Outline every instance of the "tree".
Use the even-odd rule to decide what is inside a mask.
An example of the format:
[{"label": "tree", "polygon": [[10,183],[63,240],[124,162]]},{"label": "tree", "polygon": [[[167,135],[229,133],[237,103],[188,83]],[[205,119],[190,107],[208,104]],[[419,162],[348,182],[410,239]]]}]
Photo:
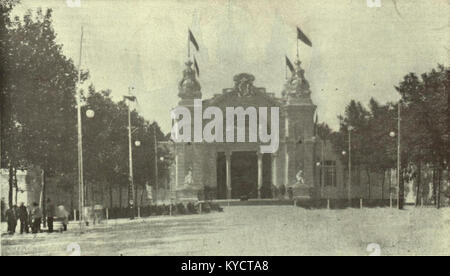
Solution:
[{"label": "tree", "polygon": [[[6,52],[1,61],[4,75],[1,88],[2,102],[2,166],[8,165],[14,168],[9,172],[14,172],[18,167],[23,168],[38,166],[44,171],[44,177],[48,175],[58,175],[72,172],[76,169],[75,152],[76,131],[75,92],[78,74],[72,61],[64,56],[62,52],[62,46],[56,43],[56,35],[52,26],[52,11],[49,9],[44,12],[39,8],[35,13],[28,11],[22,19],[17,17],[10,21],[2,34],[1,43]],[[88,78],[87,72],[82,72],[82,81]]]},{"label": "tree", "polygon": [[404,112],[403,118],[405,131],[409,134],[406,139],[403,153],[406,159],[405,164],[411,163],[420,164],[418,167],[424,162],[431,164],[438,176],[433,186],[435,190],[435,203],[439,209],[440,203],[440,190],[442,171],[448,168],[449,144],[448,140],[449,128],[448,120],[449,112],[448,100],[450,76],[449,69],[439,64],[437,69],[432,69],[430,72],[422,74],[420,78],[412,73],[408,74],[396,89],[401,94]]},{"label": "tree", "polygon": [[[371,198],[371,172],[384,173],[388,170],[396,167],[397,156],[397,142],[388,134],[393,131],[396,135],[401,135],[401,161],[399,190],[400,198],[400,206],[402,206],[405,189],[404,182],[415,179],[416,187],[416,203],[419,202],[421,191],[421,171],[423,165],[431,166],[435,172],[434,191],[436,206],[440,206],[440,194],[443,171],[449,167],[449,107],[448,103],[450,80],[450,69],[440,65],[436,68],[427,73],[422,74],[420,78],[414,73],[407,74],[395,89],[401,94],[401,100],[398,104],[388,103],[383,105],[371,98],[368,111],[360,102],[351,101],[346,108],[345,115],[340,117],[341,123],[339,132],[331,133],[330,137],[338,154],[342,158],[344,163],[348,163],[348,155],[343,156],[339,153],[348,150],[348,134],[350,125],[354,128],[352,132],[352,161],[358,171],[362,168],[366,171],[368,178],[368,197]],[[397,111],[399,104],[401,109],[401,129],[399,134],[397,128],[398,117]]]},{"label": "tree", "polygon": [[[110,195],[110,206],[113,206],[112,199],[114,186],[120,191],[119,196],[122,200],[122,190],[129,185],[128,112],[128,108],[125,101],[115,102],[110,97],[111,90],[97,92],[92,84],[85,99],[86,104],[82,110],[92,109],[95,113],[95,117],[91,119],[86,119],[83,125],[85,171],[87,183],[89,183],[90,197],[88,201],[95,202],[94,195],[94,190],[103,190],[102,182],[107,185]],[[154,183],[154,143],[153,134],[154,130],[159,141],[164,141],[165,137],[156,122],[151,123],[144,119],[136,110],[131,110],[133,162],[134,184],[143,191],[147,182]],[[159,176],[164,175],[164,167],[162,164],[158,166]],[[134,202],[142,202],[142,195],[135,194]],[[158,159],[166,152],[158,151]],[[135,141],[140,141],[140,147],[135,146]]]}]

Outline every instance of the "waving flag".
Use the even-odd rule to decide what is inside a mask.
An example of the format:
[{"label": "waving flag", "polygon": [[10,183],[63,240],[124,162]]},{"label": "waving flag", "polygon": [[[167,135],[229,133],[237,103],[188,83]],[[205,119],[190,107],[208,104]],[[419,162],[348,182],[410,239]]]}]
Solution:
[{"label": "waving flag", "polygon": [[303,42],[307,45],[311,47],[312,47],[312,44],[308,37],[301,31],[299,27],[297,27],[297,39],[302,41]]},{"label": "waving flag", "polygon": [[194,36],[191,31],[190,29],[189,32],[189,39],[192,44],[193,44],[197,51],[199,51],[199,47],[197,42]]},{"label": "waving flag", "polygon": [[287,56],[285,56],[286,62],[286,66],[288,67],[292,74],[293,73],[294,73],[295,70],[293,65]]}]

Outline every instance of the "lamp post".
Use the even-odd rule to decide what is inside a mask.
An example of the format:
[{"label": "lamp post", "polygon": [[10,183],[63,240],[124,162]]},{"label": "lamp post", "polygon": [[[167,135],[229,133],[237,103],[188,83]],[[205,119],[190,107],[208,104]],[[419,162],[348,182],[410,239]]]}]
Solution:
[{"label": "lamp post", "polygon": [[[81,101],[81,87],[80,89],[81,81],[81,65],[82,61],[83,31],[83,27],[81,27],[80,43],[79,54],[78,66],[77,83],[76,96],[77,118],[77,150],[78,172],[79,200],[79,212],[80,230],[82,233],[84,217],[83,213],[84,209],[85,192],[84,185],[83,157],[82,128]],[[91,119],[95,116],[95,112],[89,108],[86,112],[86,116]]]},{"label": "lamp post", "polygon": [[348,129],[349,140],[348,149],[348,166],[349,170],[348,189],[348,193],[349,207],[353,206],[352,205],[352,191],[351,187],[352,183],[352,161],[351,156],[352,158],[351,151],[351,133],[354,129],[354,127],[353,126],[349,126]]},{"label": "lamp post", "polygon": [[[399,177],[400,161],[399,163],[400,157],[400,152],[398,149],[397,154],[397,177],[396,175],[397,181],[397,190],[399,190]],[[391,138],[395,138],[396,137],[396,133],[395,131],[391,131],[389,134],[389,135]],[[390,206],[392,209],[392,192],[390,189]],[[397,201],[397,207],[399,203],[399,198],[398,196]],[[399,196],[399,193],[397,195]]]},{"label": "lamp post", "polygon": [[[401,113],[402,99],[400,99],[398,103],[398,108],[397,113],[398,111],[397,126],[397,134],[393,131],[391,131],[389,135],[393,138],[397,135],[397,188],[398,186],[397,193],[397,208],[399,209],[403,209],[403,197],[402,186],[400,182],[401,180]],[[393,108],[394,107],[390,108],[392,110]]]},{"label": "lamp post", "polygon": [[157,204],[159,196],[159,184],[158,177],[159,179],[158,172],[158,159],[157,155],[158,155],[156,132],[156,127],[154,123],[153,127],[153,131],[154,149],[154,163],[155,177],[155,192],[156,190],[155,200],[156,204]]},{"label": "lamp post", "polygon": [[[77,95],[77,106],[78,128],[78,162],[79,196],[79,211],[80,229],[82,229],[82,226],[85,219],[84,217],[85,193],[84,181],[83,158],[82,128],[81,107],[80,99],[81,95],[80,90]],[[86,112],[86,117],[90,119],[94,118],[95,114],[94,110],[88,109]]]},{"label": "lamp post", "polygon": [[81,108],[81,92],[80,88],[81,80],[81,70],[82,52],[83,28],[81,28],[80,47],[78,69],[78,81],[77,79],[78,84],[76,96],[77,112],[77,150],[78,172],[79,198],[79,210],[80,216],[79,214],[80,224],[80,231],[82,231],[83,212],[84,198],[83,164],[82,159],[82,131]]},{"label": "lamp post", "polygon": [[[131,110],[129,104],[128,107],[128,124],[129,156],[129,181],[128,194],[130,214],[130,219],[134,219],[134,207],[135,189],[134,185],[133,164],[132,139],[131,118]],[[127,100],[131,101],[135,101],[136,98],[133,96],[124,96],[124,99]],[[138,147],[141,145],[140,141],[135,141],[135,146]],[[131,90],[132,88],[130,86],[129,90],[129,94],[131,94]]]},{"label": "lamp post", "polygon": [[402,188],[401,189],[402,184],[400,183],[401,179],[401,109],[402,101],[401,98],[398,104],[398,125],[397,146],[397,173],[398,189],[397,200],[398,198],[397,205],[398,209],[403,209]]}]

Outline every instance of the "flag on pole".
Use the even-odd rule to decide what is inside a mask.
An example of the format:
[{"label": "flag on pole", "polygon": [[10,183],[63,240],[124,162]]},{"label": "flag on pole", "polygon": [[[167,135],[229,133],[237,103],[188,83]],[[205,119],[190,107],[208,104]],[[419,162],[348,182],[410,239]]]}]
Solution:
[{"label": "flag on pole", "polygon": [[292,73],[294,73],[295,70],[293,65],[287,56],[285,56],[286,64],[286,65],[289,69],[291,72]]},{"label": "flag on pole", "polygon": [[189,39],[192,44],[193,44],[197,51],[199,51],[199,47],[197,42],[195,38],[190,29],[189,30]]},{"label": "flag on pole", "polygon": [[301,31],[299,27],[297,27],[297,39],[300,40],[307,45],[311,47],[312,47],[312,44],[308,37]]},{"label": "flag on pole", "polygon": [[194,55],[194,65],[198,78],[199,76],[199,67],[196,59]]}]

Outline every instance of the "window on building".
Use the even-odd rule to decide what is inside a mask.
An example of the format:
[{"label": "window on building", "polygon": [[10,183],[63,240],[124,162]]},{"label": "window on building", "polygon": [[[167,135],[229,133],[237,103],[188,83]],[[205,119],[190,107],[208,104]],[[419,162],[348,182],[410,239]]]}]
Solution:
[{"label": "window on building", "polygon": [[[336,161],[332,160],[326,160],[321,168],[320,174],[321,172],[320,182],[322,186],[322,181],[324,181],[324,186],[331,186],[336,187],[337,185],[336,165]],[[322,173],[322,169],[323,171],[323,176]]]}]

